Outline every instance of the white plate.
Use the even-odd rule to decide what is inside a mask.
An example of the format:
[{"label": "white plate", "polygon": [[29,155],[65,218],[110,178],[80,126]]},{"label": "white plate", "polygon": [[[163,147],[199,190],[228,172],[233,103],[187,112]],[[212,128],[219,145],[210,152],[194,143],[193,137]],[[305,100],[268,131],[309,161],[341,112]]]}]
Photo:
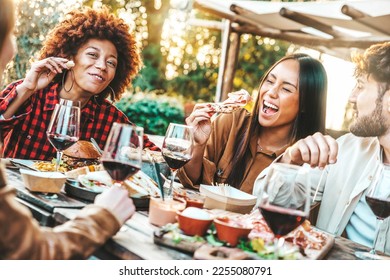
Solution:
[{"label": "white plate", "polygon": [[34,167],[35,160],[19,159],[10,159],[10,162],[15,165],[15,166],[20,168],[21,167],[27,168],[32,170],[39,171],[38,169]]}]

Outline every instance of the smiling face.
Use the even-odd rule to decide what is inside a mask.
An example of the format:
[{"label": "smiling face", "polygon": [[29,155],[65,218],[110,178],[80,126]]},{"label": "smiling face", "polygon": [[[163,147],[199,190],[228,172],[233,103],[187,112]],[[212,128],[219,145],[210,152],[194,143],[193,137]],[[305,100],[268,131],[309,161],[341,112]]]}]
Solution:
[{"label": "smiling face", "polygon": [[261,126],[263,127],[292,126],[293,123],[298,113],[299,109],[299,63],[292,59],[288,59],[275,66],[265,79],[260,89],[260,107],[258,119]]},{"label": "smiling face", "polygon": [[[75,80],[74,88],[79,91],[88,95],[96,95],[102,92],[110,83],[114,79],[116,71],[118,55],[114,44],[107,40],[91,39],[81,46],[74,58],[75,65],[73,68]],[[67,84],[71,84],[72,75],[67,75]]]}]

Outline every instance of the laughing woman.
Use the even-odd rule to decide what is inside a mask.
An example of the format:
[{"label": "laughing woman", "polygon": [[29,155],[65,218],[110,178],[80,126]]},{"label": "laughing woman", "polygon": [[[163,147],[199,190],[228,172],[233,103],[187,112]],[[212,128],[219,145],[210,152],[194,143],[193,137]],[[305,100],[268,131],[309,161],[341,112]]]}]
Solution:
[{"label": "laughing woman", "polygon": [[185,187],[192,187],[200,184],[225,183],[251,194],[254,182],[259,173],[264,169],[289,146],[298,140],[319,131],[324,132],[325,124],[327,81],[327,76],[323,66],[319,61],[304,54],[295,54],[285,57],[275,63],[265,75],[260,84],[257,99],[252,113],[248,113],[244,108],[229,114],[221,114],[212,123],[210,119],[214,112],[208,104],[197,104],[192,113],[186,120],[187,124],[195,127],[195,146],[192,159],[178,172],[178,176]]},{"label": "laughing woman", "polygon": [[[4,157],[27,158],[43,160],[51,160],[55,155],[55,150],[48,141],[45,133],[53,110],[60,98],[81,102],[81,112],[80,139],[88,140],[92,137],[96,139],[100,147],[104,147],[110,128],[114,122],[130,123],[126,116],[105,98],[110,97],[112,101],[118,100],[124,91],[130,84],[132,79],[138,72],[142,64],[135,38],[129,31],[129,26],[121,19],[116,17],[106,8],[95,10],[86,8],[70,12],[65,17],[49,34],[40,53],[40,60],[32,64],[30,69],[23,80],[11,84],[0,94],[0,125],[4,134]],[[151,149],[159,149],[145,137],[144,146]]]}]

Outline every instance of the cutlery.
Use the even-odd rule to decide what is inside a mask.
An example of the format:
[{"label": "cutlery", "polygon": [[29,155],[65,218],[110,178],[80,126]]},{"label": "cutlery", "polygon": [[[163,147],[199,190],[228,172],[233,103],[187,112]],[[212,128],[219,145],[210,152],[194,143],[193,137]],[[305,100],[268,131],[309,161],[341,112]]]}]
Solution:
[{"label": "cutlery", "polygon": [[94,138],[90,138],[90,140],[94,146],[98,151],[100,154],[101,156],[103,153],[103,152],[99,146]]}]

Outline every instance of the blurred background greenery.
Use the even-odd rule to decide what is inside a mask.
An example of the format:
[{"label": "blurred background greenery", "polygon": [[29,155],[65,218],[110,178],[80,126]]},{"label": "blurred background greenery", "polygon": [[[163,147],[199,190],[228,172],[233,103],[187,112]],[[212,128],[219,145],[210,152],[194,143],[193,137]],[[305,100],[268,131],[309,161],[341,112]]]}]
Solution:
[{"label": "blurred background greenery", "polygon": [[[199,15],[195,9],[182,7],[183,1],[179,0],[72,0],[65,1],[59,0],[19,0],[17,31],[17,37],[18,53],[5,76],[6,84],[14,80],[23,78],[30,64],[29,61],[36,56],[47,33],[61,18],[69,10],[83,5],[98,7],[104,4],[110,7],[112,11],[127,21],[137,36],[142,52],[144,67],[124,96],[116,105],[136,124],[144,127],[146,133],[163,135],[170,121],[184,122],[184,117],[190,113],[195,102],[214,101],[218,74],[219,60],[221,49],[221,31],[188,24],[189,15],[204,19],[214,19],[204,14]],[[245,89],[252,94],[256,94],[258,83],[265,70],[294,46],[284,42],[258,36],[244,35],[242,39],[237,69],[233,84],[234,90]]]}]

